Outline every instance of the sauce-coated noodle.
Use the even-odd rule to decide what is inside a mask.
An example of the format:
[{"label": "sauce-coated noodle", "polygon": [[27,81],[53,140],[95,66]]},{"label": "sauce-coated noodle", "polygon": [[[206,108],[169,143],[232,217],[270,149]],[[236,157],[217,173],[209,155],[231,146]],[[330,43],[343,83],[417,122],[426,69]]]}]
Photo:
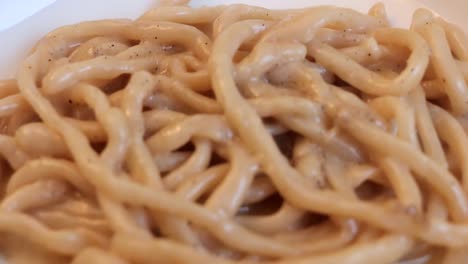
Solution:
[{"label": "sauce-coated noodle", "polygon": [[43,38],[20,67],[17,78],[0,82],[0,141],[2,201],[0,205],[0,252],[11,263],[343,263],[466,263],[468,248],[468,121],[468,42],[462,31],[426,10],[416,11],[410,29],[390,29],[383,4],[377,4],[366,15],[349,9],[328,6],[286,10],[274,10],[244,5],[192,8],[180,5],[165,5],[148,12],[135,21],[115,20],[87,22],[57,29]]}]

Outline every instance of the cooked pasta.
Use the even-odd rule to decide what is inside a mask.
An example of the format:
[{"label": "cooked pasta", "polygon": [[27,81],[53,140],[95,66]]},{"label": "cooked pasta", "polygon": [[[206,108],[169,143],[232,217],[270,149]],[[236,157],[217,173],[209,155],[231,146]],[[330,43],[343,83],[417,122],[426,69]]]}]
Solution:
[{"label": "cooked pasta", "polygon": [[42,38],[22,64],[15,80],[0,81],[1,158],[0,251],[9,263],[320,263],[465,263],[468,259],[468,85],[468,41],[462,30],[425,10],[416,10],[410,29],[391,28],[383,4],[377,4],[366,14],[344,8],[325,6],[286,10],[274,10],[244,5],[193,8],[180,4],[157,7],[135,20],[109,20],[86,22],[57,29]]}]

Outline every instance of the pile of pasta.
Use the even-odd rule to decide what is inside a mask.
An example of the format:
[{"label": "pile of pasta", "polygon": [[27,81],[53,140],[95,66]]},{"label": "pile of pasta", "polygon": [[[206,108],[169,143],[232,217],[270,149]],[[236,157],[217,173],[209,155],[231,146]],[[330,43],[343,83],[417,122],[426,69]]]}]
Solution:
[{"label": "pile of pasta", "polygon": [[1,159],[0,252],[11,263],[312,263],[465,263],[468,258],[468,86],[468,42],[462,30],[423,9],[415,11],[410,29],[391,28],[383,4],[377,4],[366,14],[349,9],[325,6],[286,10],[274,10],[244,5],[193,8],[182,5],[157,7],[135,20],[108,20],[85,22],[60,28],[43,37],[22,64],[15,79],[0,82],[0,153]]}]

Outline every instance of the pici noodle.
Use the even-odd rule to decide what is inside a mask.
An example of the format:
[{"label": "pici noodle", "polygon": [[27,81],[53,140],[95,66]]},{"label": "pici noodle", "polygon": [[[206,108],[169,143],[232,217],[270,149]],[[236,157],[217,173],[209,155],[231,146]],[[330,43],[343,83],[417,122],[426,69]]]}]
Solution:
[{"label": "pici noodle", "polygon": [[86,22],[57,29],[41,39],[19,69],[16,79],[0,82],[0,138],[1,168],[0,251],[10,263],[279,263],[287,264],[363,263],[466,263],[468,256],[468,87],[468,42],[462,30],[425,10],[416,10],[410,29],[390,28],[383,4],[377,4],[366,14],[343,8],[324,6],[286,10],[274,10],[244,5],[193,8],[182,5],[157,7],[136,20],[109,20]]}]

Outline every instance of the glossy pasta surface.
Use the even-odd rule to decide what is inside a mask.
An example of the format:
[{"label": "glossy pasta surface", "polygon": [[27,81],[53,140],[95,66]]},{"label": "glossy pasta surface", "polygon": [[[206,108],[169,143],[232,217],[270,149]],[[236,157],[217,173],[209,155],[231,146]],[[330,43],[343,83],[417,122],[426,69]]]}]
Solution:
[{"label": "glossy pasta surface", "polygon": [[290,10],[274,10],[244,5],[193,8],[183,5],[166,5],[149,11],[135,21],[117,19],[86,22],[57,29],[41,39],[19,69],[16,79],[0,81],[0,155],[1,159],[0,252],[9,263],[243,263],[321,264],[326,263],[430,263],[459,264],[468,261],[468,41],[463,31],[427,10],[416,10],[410,29],[392,28],[387,19],[384,6],[378,3],[365,14],[349,9],[331,6],[320,6]]}]

